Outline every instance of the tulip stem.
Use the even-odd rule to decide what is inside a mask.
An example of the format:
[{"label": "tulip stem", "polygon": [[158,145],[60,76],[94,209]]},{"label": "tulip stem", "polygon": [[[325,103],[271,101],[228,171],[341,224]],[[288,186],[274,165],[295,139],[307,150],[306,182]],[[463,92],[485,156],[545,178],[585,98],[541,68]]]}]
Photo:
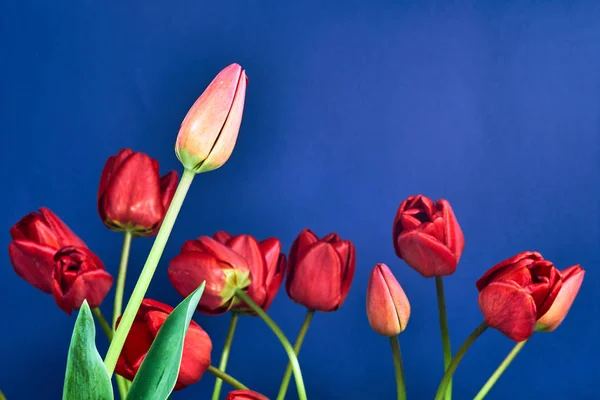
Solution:
[{"label": "tulip stem", "polygon": [[528,339],[523,341],[516,344],[511,351],[484,385],[478,393],[473,400],[482,400],[488,393],[493,386],[503,373],[508,367],[517,355],[527,342]]},{"label": "tulip stem", "polygon": [[6,398],[2,391],[0,389],[0,400],[6,400]]},{"label": "tulip stem", "polygon": [[[444,372],[446,372],[450,364],[452,357],[452,353],[447,319],[445,299],[443,279],[440,275],[435,277],[438,307],[440,328],[442,338],[442,342],[444,361]],[[446,389],[445,400],[451,400],[452,394],[452,381],[450,380]]]},{"label": "tulip stem", "polygon": [[135,317],[152,279],[155,271],[165,247],[188,190],[196,174],[188,169],[185,169],[180,180],[175,193],[148,256],[140,275],[131,295],[109,348],[104,361],[109,377],[113,374],[116,363],[132,325]]},{"label": "tulip stem", "polygon": [[[224,346],[221,357],[220,363],[218,369],[223,372],[225,372],[232,343],[235,331],[239,317],[239,314],[235,312],[232,312],[229,326]],[[220,396],[223,380],[217,377],[213,391],[212,400],[218,400]]]},{"label": "tulip stem", "polygon": [[396,381],[397,389],[397,400],[406,400],[406,391],[404,375],[402,360],[398,335],[390,337],[390,342],[392,350],[395,372]]},{"label": "tulip stem", "polygon": [[119,268],[116,287],[113,311],[112,327],[116,330],[116,325],[118,317],[121,316],[123,298],[125,281],[130,250],[132,237],[131,231],[127,230],[124,234],[124,238],[123,243]]},{"label": "tulip stem", "polygon": [[481,335],[489,327],[484,321],[471,333],[463,343],[454,356],[440,383],[434,400],[440,400],[444,399],[447,387],[460,362],[470,347]]},{"label": "tulip stem", "polygon": [[[304,339],[306,335],[315,312],[314,310],[307,309],[307,312],[300,330],[298,335],[294,344],[294,351],[298,356],[301,349]],[[275,400],[283,400],[287,392],[292,373],[292,366],[291,362],[288,362],[284,375],[277,398]]]},{"label": "tulip stem", "polygon": [[242,300],[257,314],[258,314],[269,327],[281,342],[288,356],[289,360],[292,365],[293,372],[298,393],[299,400],[306,400],[307,398],[304,384],[299,363],[294,349],[284,334],[274,321],[265,313],[263,309],[254,302],[243,290],[237,289],[235,293]]},{"label": "tulip stem", "polygon": [[104,317],[99,307],[96,307],[91,309],[94,316],[96,317],[99,324],[106,335],[110,343],[112,341],[113,337],[113,332],[110,326],[107,321]]},{"label": "tulip stem", "polygon": [[230,375],[213,366],[209,366],[207,371],[219,379],[227,383],[236,389],[241,390],[246,390],[249,388],[243,384]]}]

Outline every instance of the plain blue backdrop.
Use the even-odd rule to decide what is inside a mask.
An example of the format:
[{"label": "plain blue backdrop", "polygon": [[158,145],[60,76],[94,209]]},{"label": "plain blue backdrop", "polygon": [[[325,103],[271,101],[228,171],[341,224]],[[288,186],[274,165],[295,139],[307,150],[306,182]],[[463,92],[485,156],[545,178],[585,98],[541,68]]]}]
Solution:
[{"label": "plain blue backdrop", "polygon": [[[105,160],[124,146],[157,157],[163,171],[181,168],[172,150],[179,125],[189,108],[220,69],[235,61],[243,65],[250,79],[239,141],[229,162],[219,170],[198,177],[192,187],[148,295],[175,306],[181,299],[167,281],[166,266],[185,240],[220,230],[280,238],[286,250],[305,226],[322,235],[334,231],[356,243],[358,265],[350,294],[338,313],[316,314],[300,358],[310,399],[391,399],[396,396],[389,342],[371,331],[365,313],[365,292],[370,271],[377,261],[389,264],[412,302],[412,317],[401,338],[409,399],[432,399],[441,376],[442,358],[433,279],[425,280],[395,257],[390,235],[397,205],[408,196],[419,193],[451,201],[466,238],[466,248],[457,272],[446,281],[450,328],[454,350],[481,320],[474,281],[492,265],[523,250],[538,250],[561,269],[579,262],[587,271],[580,294],[563,325],[552,334],[536,334],[487,398],[597,399],[600,318],[598,266],[600,262],[600,4],[596,2],[490,2],[477,5],[386,1],[304,2],[214,1],[9,1],[0,4],[0,129],[2,133],[0,223],[6,248],[9,228],[24,215],[43,205],[53,210],[103,259],[109,271],[116,274],[122,236],[105,229],[96,212],[97,184]],[[0,387],[9,399],[60,398],[68,344],[75,319],[58,309],[53,300],[16,276],[6,254],[0,270]],[[254,389],[275,397],[286,360],[285,352],[260,320],[246,317],[240,321],[227,370]],[[475,345],[458,370],[454,385],[456,400],[471,398],[514,344],[498,332],[490,330]],[[295,337],[305,312],[281,291],[269,312],[291,338]],[[194,317],[212,335],[213,363],[217,365],[229,317]],[[209,399],[214,379],[208,374],[201,382],[173,395],[174,399]],[[129,277],[140,271],[153,239],[135,239]],[[112,292],[102,309],[110,315]],[[102,353],[108,345],[97,332]],[[289,398],[297,398],[292,384]]]}]

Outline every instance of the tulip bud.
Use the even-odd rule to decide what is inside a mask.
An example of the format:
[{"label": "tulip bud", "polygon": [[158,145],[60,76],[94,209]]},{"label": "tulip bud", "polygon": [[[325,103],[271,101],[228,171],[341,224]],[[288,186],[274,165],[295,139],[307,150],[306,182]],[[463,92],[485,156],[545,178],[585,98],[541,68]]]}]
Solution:
[{"label": "tulip bud", "polygon": [[207,172],[221,167],[229,158],[235,145],[242,118],[247,82],[245,71],[237,64],[231,64],[219,73],[193,105],[182,122],[175,145],[176,155],[185,168],[196,173]]},{"label": "tulip bud", "polygon": [[536,330],[544,332],[552,332],[560,325],[565,318],[574,301],[583,282],[585,271],[580,265],[574,265],[561,271],[562,282],[562,286],[554,302],[548,311],[537,321]]},{"label": "tulip bud", "polygon": [[251,390],[236,390],[228,393],[226,400],[270,400],[266,396]]},{"label": "tulip bud", "polygon": [[410,316],[410,304],[402,288],[390,270],[387,265],[379,263],[375,266],[371,273],[368,284],[366,301],[367,315],[371,326],[374,331],[384,336],[395,336],[404,331]]}]

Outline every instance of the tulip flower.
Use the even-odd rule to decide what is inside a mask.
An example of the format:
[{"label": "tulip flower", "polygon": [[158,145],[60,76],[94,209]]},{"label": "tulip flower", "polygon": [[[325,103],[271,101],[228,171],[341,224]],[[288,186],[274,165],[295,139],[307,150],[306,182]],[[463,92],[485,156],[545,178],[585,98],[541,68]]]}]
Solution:
[{"label": "tulip flower", "polygon": [[349,240],[343,240],[335,233],[331,233],[320,239],[309,229],[305,229],[299,235],[292,245],[289,256],[288,273],[286,283],[286,291],[292,300],[312,310],[327,312],[337,310],[343,303],[348,293],[353,279],[356,262],[354,245]]},{"label": "tulip flower", "polygon": [[562,286],[549,310],[537,321],[536,330],[546,332],[552,332],[560,325],[565,318],[575,299],[583,282],[585,271],[580,265],[574,265],[560,272],[562,280]]},{"label": "tulip flower", "polygon": [[[233,236],[225,232],[219,231],[212,238],[225,245],[245,258],[250,271],[251,283],[247,289],[247,293],[263,310],[267,311],[279,289],[283,279],[286,263],[286,258],[281,252],[281,244],[279,240],[274,238],[270,238],[259,242],[253,237],[249,235],[243,235]],[[236,308],[249,314],[256,315],[246,304],[239,304]]]},{"label": "tulip flower", "polygon": [[186,297],[194,291],[204,280],[206,281],[206,286],[197,308],[201,312],[211,315],[222,314],[236,307],[240,301],[235,295],[236,289],[247,289],[250,285],[250,271],[246,260],[240,255],[226,246],[207,236],[202,236],[197,239],[187,241],[183,246],[180,253],[170,263],[168,270],[169,279],[176,290],[181,296]]},{"label": "tulip flower", "polygon": [[371,273],[367,289],[366,305],[368,320],[373,330],[381,335],[389,337],[398,335],[405,329],[410,316],[410,304],[402,288],[390,270],[387,265],[379,263],[375,266]]},{"label": "tulip flower", "polygon": [[[133,380],[140,366],[165,320],[174,309],[168,305],[151,299],[143,299],[116,365],[115,372],[129,380]],[[198,382],[211,363],[212,342],[208,334],[195,322],[191,321],[185,337],[179,373],[174,390],[179,390]],[[119,317],[117,327],[120,321]]]},{"label": "tulip flower", "polygon": [[116,156],[109,157],[103,169],[99,185],[97,205],[99,214],[103,222],[109,229],[119,231],[129,231],[135,236],[151,236],[157,233],[175,192],[178,179],[177,171],[172,171],[161,177],[159,173],[159,163],[154,159],[150,158],[147,154],[126,149],[122,149]]},{"label": "tulip flower", "polygon": [[479,306],[483,313],[485,321],[489,326],[497,329],[511,339],[520,342],[529,338],[534,332],[537,320],[541,317],[550,309],[561,289],[562,281],[560,273],[551,262],[546,260],[538,252],[523,252],[498,264],[490,269],[477,281],[476,286],[479,291]]},{"label": "tulip flower", "polygon": [[266,396],[251,390],[236,390],[228,393],[226,400],[270,400]]},{"label": "tulip flower", "polygon": [[393,243],[397,256],[402,259],[411,267],[425,277],[444,276],[451,275],[455,270],[464,248],[464,239],[462,231],[448,201],[440,200],[434,203],[430,198],[421,195],[407,197],[400,205],[393,224]]},{"label": "tulip flower", "polygon": [[182,122],[175,145],[176,155],[186,169],[199,173],[214,170],[222,166],[229,158],[235,145],[242,118],[247,82],[245,71],[237,64],[231,64],[219,73],[193,105]]}]

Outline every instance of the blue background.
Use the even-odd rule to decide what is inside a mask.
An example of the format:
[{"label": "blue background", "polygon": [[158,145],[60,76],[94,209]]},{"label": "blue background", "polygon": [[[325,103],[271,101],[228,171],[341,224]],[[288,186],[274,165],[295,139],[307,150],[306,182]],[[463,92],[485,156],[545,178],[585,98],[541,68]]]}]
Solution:
[{"label": "blue background", "polygon": [[[376,262],[388,263],[403,286],[413,306],[408,328],[401,336],[409,399],[432,399],[441,375],[442,359],[433,280],[425,280],[394,256],[390,231],[397,206],[407,196],[419,193],[451,201],[466,237],[466,248],[457,272],[446,281],[450,328],[454,350],[481,320],[474,281],[491,265],[524,250],[538,250],[561,269],[579,262],[587,271],[583,287],[567,319],[555,333],[535,335],[487,398],[592,399],[599,377],[597,339],[600,333],[599,303],[600,227],[600,4],[596,2],[494,2],[477,4],[362,1],[295,3],[290,2],[108,1],[22,1],[3,1],[0,7],[0,129],[2,133],[0,222],[5,247],[9,242],[8,229],[24,215],[42,205],[54,210],[102,259],[115,275],[122,237],[104,228],[95,209],[97,185],[105,159],[125,146],[158,158],[162,172],[181,168],[172,150],[179,126],[189,107],[219,70],[234,61],[244,65],[250,80],[244,118],[238,143],[229,162],[222,169],[196,178],[148,296],[175,305],[180,299],[166,278],[166,266],[185,240],[220,230],[281,238],[286,251],[299,231],[308,226],[320,235],[335,231],[356,244],[358,262],[354,282],[347,301],[338,312],[316,315],[300,358],[310,399],[392,399],[396,394],[388,341],[371,331],[365,313],[365,289],[370,271]],[[60,398],[67,350],[74,320],[58,309],[53,300],[16,276],[6,255],[0,275],[2,314],[0,334],[0,386],[9,399]],[[287,356],[260,320],[247,317],[240,322],[228,371],[250,386],[272,397],[276,394]],[[459,368],[454,385],[456,399],[471,398],[514,344],[494,330],[479,340]],[[305,312],[281,291],[269,313],[293,339]],[[213,336],[213,363],[217,365],[229,316],[209,317],[197,314],[195,318]],[[208,375],[200,383],[175,394],[174,399],[208,398],[214,379]],[[139,271],[153,240],[134,240],[130,276]],[[103,308],[110,315],[112,292]],[[101,351],[108,345],[99,332]]]}]

